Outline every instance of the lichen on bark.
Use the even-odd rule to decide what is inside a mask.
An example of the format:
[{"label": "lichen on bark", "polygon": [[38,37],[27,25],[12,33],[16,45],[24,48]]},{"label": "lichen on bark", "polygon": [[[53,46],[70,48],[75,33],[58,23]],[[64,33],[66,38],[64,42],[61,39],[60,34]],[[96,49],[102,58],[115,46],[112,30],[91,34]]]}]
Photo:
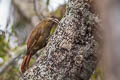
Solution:
[{"label": "lichen on bark", "polygon": [[96,66],[98,60],[97,57],[97,51],[99,47],[99,42],[96,34],[97,28],[99,25],[97,21],[96,22],[97,15],[94,13],[90,11],[91,4],[90,6],[89,1],[90,0],[69,0],[67,4],[66,11],[65,15],[60,22],[55,32],[49,40],[49,41],[43,52],[42,56],[39,57],[34,65],[29,69],[25,72],[24,77],[25,80],[89,80],[90,76],[91,76]]}]

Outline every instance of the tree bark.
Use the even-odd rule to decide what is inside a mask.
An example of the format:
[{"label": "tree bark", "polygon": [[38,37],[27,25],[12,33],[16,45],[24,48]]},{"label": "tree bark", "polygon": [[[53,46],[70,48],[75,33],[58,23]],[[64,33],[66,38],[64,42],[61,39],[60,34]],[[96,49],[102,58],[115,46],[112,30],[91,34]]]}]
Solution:
[{"label": "tree bark", "polygon": [[98,31],[97,29],[99,28],[98,19],[97,15],[93,12],[91,10],[91,6],[89,0],[69,0],[67,6],[65,15],[60,22],[55,32],[49,40],[49,41],[43,52],[42,56],[39,57],[34,65],[29,69],[25,72],[24,76],[24,80],[89,80],[90,78],[90,77],[95,69],[98,61],[97,55],[99,47],[100,47],[99,42]]}]

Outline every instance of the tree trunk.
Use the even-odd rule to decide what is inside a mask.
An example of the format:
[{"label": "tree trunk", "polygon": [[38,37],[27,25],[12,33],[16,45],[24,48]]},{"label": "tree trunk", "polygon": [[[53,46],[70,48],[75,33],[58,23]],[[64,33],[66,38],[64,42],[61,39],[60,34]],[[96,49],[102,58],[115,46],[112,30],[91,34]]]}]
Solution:
[{"label": "tree trunk", "polygon": [[43,52],[42,56],[40,56],[34,65],[29,69],[25,72],[24,77],[25,80],[89,80],[92,74],[96,67],[96,65],[98,61],[97,55],[99,46],[98,32],[97,28],[99,27],[97,18],[98,19],[97,15],[93,12],[92,13],[91,6],[89,0],[69,0],[67,4],[66,12],[65,15],[60,22],[55,32],[49,40],[49,41]]}]

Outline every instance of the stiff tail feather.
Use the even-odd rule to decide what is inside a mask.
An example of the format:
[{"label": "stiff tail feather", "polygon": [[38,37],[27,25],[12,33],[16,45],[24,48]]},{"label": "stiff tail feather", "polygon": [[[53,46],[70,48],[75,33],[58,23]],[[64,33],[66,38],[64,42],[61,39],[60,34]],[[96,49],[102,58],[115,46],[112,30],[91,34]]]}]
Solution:
[{"label": "stiff tail feather", "polygon": [[23,74],[26,70],[28,68],[31,57],[31,54],[27,54],[26,56],[25,54],[23,61],[21,65],[21,71]]}]

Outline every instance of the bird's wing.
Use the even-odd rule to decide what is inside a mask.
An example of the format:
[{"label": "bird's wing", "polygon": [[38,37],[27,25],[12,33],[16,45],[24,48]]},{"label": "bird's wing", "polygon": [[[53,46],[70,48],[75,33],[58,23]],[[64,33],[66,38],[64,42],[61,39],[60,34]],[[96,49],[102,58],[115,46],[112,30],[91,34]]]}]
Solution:
[{"label": "bird's wing", "polygon": [[41,35],[41,28],[40,30],[38,26],[38,29],[37,27],[33,29],[29,37],[28,36],[27,44],[27,48],[28,50],[32,49],[37,42],[37,41]]}]

